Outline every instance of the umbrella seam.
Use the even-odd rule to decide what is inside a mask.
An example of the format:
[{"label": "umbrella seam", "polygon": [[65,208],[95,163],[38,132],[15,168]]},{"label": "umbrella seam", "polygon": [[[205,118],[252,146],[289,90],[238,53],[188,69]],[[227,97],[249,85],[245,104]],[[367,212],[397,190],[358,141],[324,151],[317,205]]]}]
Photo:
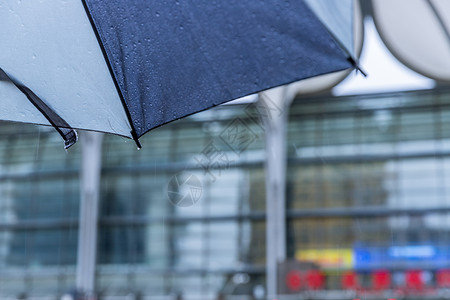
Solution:
[{"label": "umbrella seam", "polygon": [[138,149],[142,148],[135,128],[132,119],[131,114],[129,110],[125,99],[121,89],[118,83],[115,75],[104,44],[101,39],[99,32],[92,15],[91,15],[88,4],[87,4],[86,0],[81,0],[82,3],[94,33],[98,43],[103,55],[104,59],[109,71],[117,92],[121,101],[131,128],[131,132],[132,138],[135,142]]}]

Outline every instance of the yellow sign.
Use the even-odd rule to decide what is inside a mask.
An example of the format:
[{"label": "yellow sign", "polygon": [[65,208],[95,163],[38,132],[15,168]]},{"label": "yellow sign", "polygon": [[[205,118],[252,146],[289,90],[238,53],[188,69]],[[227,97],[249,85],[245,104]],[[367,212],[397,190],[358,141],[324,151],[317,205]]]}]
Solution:
[{"label": "yellow sign", "polygon": [[306,261],[313,262],[319,265],[324,269],[329,268],[353,268],[354,261],[354,257],[352,249],[346,248],[341,249],[317,249],[297,250],[295,258],[300,261]]}]

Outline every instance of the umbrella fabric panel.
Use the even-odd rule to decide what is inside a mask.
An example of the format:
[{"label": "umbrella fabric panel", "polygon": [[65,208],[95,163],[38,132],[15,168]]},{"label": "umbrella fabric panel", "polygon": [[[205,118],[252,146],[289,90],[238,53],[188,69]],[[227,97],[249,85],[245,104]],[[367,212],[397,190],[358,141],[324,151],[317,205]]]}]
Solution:
[{"label": "umbrella fabric panel", "polygon": [[353,26],[354,0],[304,0],[327,28],[340,42],[353,58],[357,58],[354,47],[353,32]]},{"label": "umbrella fabric panel", "polygon": [[[94,130],[130,136],[130,124],[95,35],[81,1],[46,0],[34,1],[5,0],[0,2],[0,66],[8,75],[29,88],[73,128]],[[0,119],[14,121],[49,125],[48,121],[28,100],[25,95],[10,82],[0,81]]]},{"label": "umbrella fabric panel", "polygon": [[155,1],[151,3],[140,0],[84,0],[104,48],[138,136],[153,128],[182,117],[237,98],[266,89],[317,75],[352,67],[345,53],[332,38],[325,27],[303,1],[240,1],[236,0],[222,1]]}]

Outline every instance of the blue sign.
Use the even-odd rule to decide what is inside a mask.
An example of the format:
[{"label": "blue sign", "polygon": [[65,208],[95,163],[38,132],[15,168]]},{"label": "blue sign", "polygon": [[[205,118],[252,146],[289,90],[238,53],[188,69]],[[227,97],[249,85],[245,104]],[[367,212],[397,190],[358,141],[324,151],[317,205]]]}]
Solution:
[{"label": "blue sign", "polygon": [[357,270],[367,270],[384,269],[403,268],[407,269],[418,268],[420,269],[425,268],[438,269],[450,266],[450,246],[418,245],[392,246],[385,247],[375,246],[358,245],[353,248],[354,254],[354,268]]}]

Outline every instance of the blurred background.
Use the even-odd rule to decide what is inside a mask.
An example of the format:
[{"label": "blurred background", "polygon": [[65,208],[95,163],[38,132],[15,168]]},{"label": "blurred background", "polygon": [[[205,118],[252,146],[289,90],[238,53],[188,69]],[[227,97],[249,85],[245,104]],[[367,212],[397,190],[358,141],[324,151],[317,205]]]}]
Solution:
[{"label": "blurred background", "polygon": [[[81,212],[80,175],[82,164],[82,145],[76,145],[66,152],[62,149],[59,135],[51,128],[0,122],[0,299],[237,299],[267,299],[267,204],[265,125],[257,116],[261,112],[255,97],[203,112],[152,131],[141,139],[143,148],[137,151],[133,141],[110,135],[96,135],[102,145],[98,217]],[[448,58],[440,56],[436,69],[431,61],[423,70],[423,60],[436,59],[437,46],[425,45],[430,53],[421,52],[411,59],[392,49],[387,32],[395,32],[399,23],[409,31],[408,15],[417,16],[417,0],[408,11],[404,1],[379,1],[380,7],[361,0],[361,15],[355,18],[355,28],[361,39],[354,43],[362,50],[360,64],[369,76],[365,79],[359,73],[341,74],[331,80],[326,79],[313,89],[299,88],[289,109],[273,106],[286,116],[286,162],[284,227],[286,256],[277,262],[276,289],[280,299],[450,299],[450,76],[441,70]],[[397,11],[397,24],[387,30],[381,17],[384,8]],[[85,275],[92,276],[93,292],[83,296],[75,291]],[[93,240],[88,250],[80,246],[82,239]],[[418,22],[427,37],[435,31]],[[435,15],[422,12],[423,20],[437,20]],[[436,38],[445,40],[445,32]]]}]

